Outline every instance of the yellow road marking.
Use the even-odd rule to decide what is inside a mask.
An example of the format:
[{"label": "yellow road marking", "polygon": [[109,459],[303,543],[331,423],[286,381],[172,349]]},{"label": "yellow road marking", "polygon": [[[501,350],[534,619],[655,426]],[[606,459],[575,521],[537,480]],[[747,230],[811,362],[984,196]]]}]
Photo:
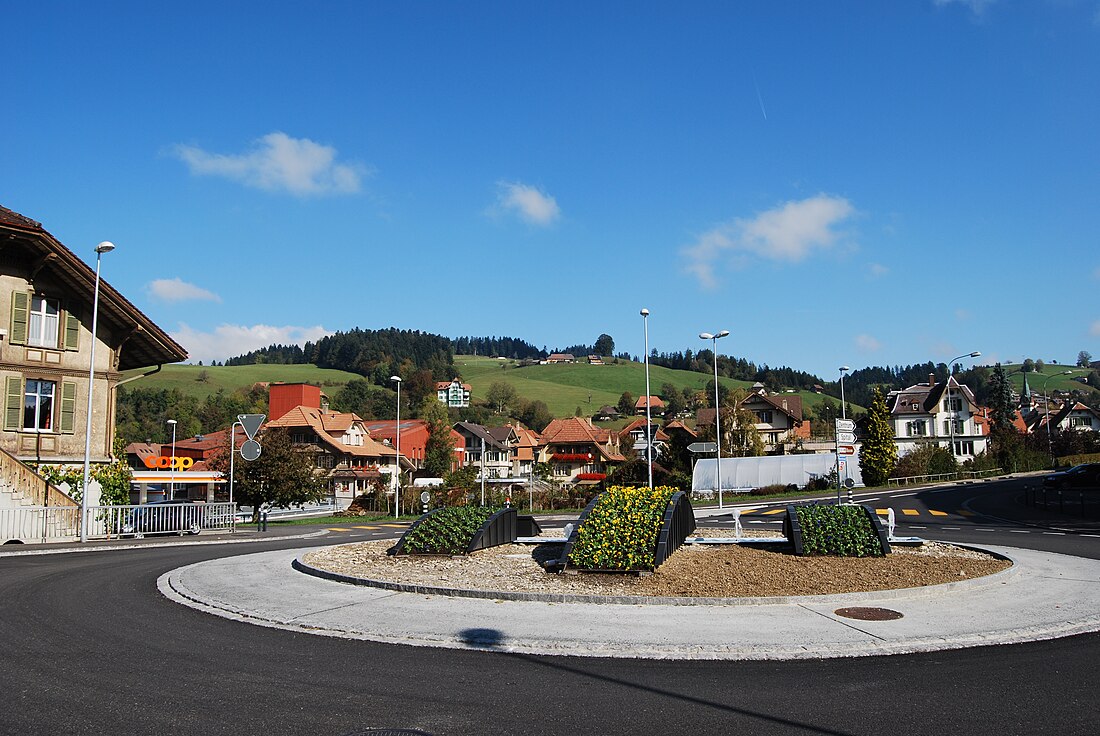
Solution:
[{"label": "yellow road marking", "polygon": [[358,529],[371,530],[377,530],[381,527],[375,526],[355,526],[354,528]]},{"label": "yellow road marking", "polygon": [[779,509],[774,509],[762,512],[763,515],[773,515],[787,512],[785,508],[781,508]]},{"label": "yellow road marking", "polygon": [[946,516],[949,515],[945,512],[934,510],[929,509],[929,513],[933,515],[934,516]]},{"label": "yellow road marking", "polygon": [[350,529],[344,528],[329,528],[328,531],[343,532],[350,531]]},{"label": "yellow road marking", "polygon": [[919,512],[914,509],[902,509],[902,513],[907,516],[918,516]]},{"label": "yellow road marking", "polygon": [[404,528],[405,524],[403,524],[402,524],[387,523],[380,525],[384,527],[395,528]]},{"label": "yellow road marking", "polygon": [[876,514],[881,515],[888,515],[889,513],[889,509],[887,508],[876,508]]}]

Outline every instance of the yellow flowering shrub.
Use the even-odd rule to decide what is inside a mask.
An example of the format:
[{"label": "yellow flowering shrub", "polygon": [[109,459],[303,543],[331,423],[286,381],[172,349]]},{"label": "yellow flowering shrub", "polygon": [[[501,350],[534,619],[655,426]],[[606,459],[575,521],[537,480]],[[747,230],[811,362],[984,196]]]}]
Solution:
[{"label": "yellow flowering shrub", "polygon": [[600,496],[592,510],[577,530],[577,539],[569,555],[569,562],[576,567],[609,570],[652,570],[657,540],[665,512],[676,488],[664,486],[652,489],[631,487],[612,486]]}]

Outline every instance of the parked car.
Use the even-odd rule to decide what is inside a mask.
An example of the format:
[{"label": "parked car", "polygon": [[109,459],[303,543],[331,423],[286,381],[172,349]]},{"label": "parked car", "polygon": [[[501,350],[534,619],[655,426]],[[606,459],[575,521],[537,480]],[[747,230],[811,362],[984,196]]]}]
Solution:
[{"label": "parked car", "polygon": [[133,509],[122,528],[123,534],[131,534],[139,539],[146,534],[170,533],[183,534],[198,534],[204,525],[206,514],[205,505],[188,500],[174,500],[172,501],[156,501],[143,504]]},{"label": "parked car", "polygon": [[1045,477],[1043,482],[1044,488],[1055,490],[1067,489],[1084,490],[1100,490],[1100,463],[1089,463],[1075,466],[1065,471],[1054,473]]}]

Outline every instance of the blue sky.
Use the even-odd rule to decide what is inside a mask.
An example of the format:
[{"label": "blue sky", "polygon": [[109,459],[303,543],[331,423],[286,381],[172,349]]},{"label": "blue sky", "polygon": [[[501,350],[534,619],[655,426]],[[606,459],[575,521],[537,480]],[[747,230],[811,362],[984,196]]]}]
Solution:
[{"label": "blue sky", "polygon": [[221,359],[275,342],[302,342],[333,331],[394,326],[447,335],[514,336],[551,349],[613,335],[618,351],[643,352],[642,306],[649,309],[649,346],[660,351],[705,348],[697,333],[729,329],[720,352],[833,377],[838,366],[911,364],[981,350],[985,362],[1038,358],[1072,363],[1083,348],[1100,356],[1100,0],[927,0],[830,3],[452,2],[60,3],[47,0],[6,9],[5,113],[0,120],[0,203],[38,221],[89,262],[102,239],[118,245],[103,261],[103,275],[201,360]]}]

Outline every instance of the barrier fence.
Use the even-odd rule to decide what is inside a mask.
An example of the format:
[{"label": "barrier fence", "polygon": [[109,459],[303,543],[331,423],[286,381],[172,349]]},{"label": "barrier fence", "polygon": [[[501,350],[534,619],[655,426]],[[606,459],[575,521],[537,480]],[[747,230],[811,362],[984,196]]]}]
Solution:
[{"label": "barrier fence", "polygon": [[917,483],[923,483],[942,482],[950,480],[973,479],[999,474],[1003,472],[1000,467],[981,471],[962,471],[938,474],[932,474],[891,478],[887,479],[887,485],[895,484],[899,485],[907,485]]},{"label": "barrier fence", "polygon": [[[87,535],[88,539],[140,538],[148,534],[197,534],[203,531],[232,531],[235,527],[235,503],[180,503],[112,506],[92,506],[87,509]],[[68,506],[47,507],[37,506],[24,506],[12,508],[0,509],[0,544],[16,541],[27,543],[70,542],[80,539],[81,508]]]}]

